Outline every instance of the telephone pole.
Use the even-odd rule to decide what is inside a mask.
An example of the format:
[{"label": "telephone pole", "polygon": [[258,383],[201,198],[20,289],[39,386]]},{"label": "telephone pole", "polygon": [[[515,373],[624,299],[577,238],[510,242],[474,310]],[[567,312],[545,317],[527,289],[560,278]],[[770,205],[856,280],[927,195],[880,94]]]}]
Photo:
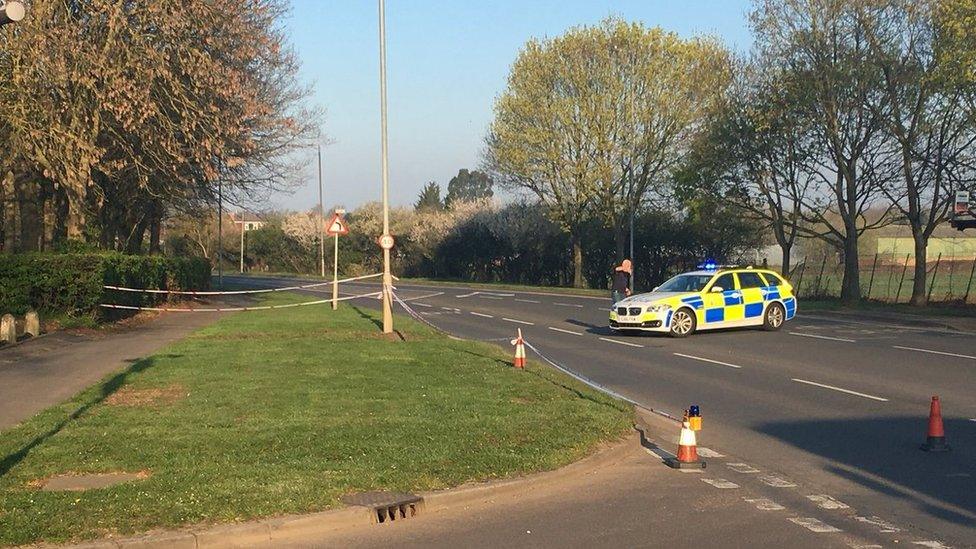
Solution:
[{"label": "telephone pole", "polygon": [[319,230],[320,252],[320,274],[324,279],[325,273],[324,242],[325,233],[324,220],[323,188],[322,169],[322,163],[321,144],[317,144],[318,168],[319,202],[320,211]]}]

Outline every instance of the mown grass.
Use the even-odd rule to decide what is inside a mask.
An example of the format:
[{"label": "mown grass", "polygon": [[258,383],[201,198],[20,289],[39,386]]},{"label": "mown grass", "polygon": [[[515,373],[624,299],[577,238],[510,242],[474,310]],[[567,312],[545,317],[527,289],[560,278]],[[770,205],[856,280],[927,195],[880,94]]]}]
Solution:
[{"label": "mown grass", "polygon": [[[549,469],[572,462],[625,431],[631,416],[630,409],[534,362],[524,371],[514,371],[502,349],[486,344],[449,340],[418,324],[397,318],[405,341],[387,339],[378,333],[376,312],[343,306],[336,313],[323,306],[234,314],[95,385],[74,398],[0,434],[0,545],[78,540],[193,524],[229,522],[336,507],[342,494],[367,490],[428,490]],[[146,480],[83,492],[47,492],[36,489],[36,481],[57,474],[113,471],[148,472]],[[268,298],[275,302],[305,298],[278,294]]]}]

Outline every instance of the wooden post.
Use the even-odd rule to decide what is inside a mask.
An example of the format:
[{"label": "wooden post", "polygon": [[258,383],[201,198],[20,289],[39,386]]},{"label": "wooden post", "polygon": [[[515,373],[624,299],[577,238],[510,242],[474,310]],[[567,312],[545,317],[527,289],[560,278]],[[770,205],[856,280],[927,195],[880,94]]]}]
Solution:
[{"label": "wooden post", "polygon": [[971,273],[967,284],[966,291],[963,298],[963,304],[967,303],[973,279],[974,274],[976,274],[976,257],[974,257],[973,263],[971,269]]},{"label": "wooden post", "polygon": [[900,279],[894,303],[898,303],[900,299],[900,294],[905,276],[907,271],[908,263],[911,254],[906,254],[906,257],[904,265],[903,272]]},{"label": "wooden post", "polygon": [[939,268],[941,261],[941,257],[942,253],[940,252],[938,255],[936,264],[933,270],[932,276],[932,280],[930,281],[929,290],[927,296],[926,301],[931,301],[931,296],[933,291]]},{"label": "wooden post", "polygon": [[873,282],[877,266],[878,258],[877,252],[874,257],[873,265],[866,296],[868,300],[871,299],[871,291],[872,293]]},{"label": "wooden post", "polygon": [[893,262],[894,258],[894,254],[892,254],[892,261],[889,267],[889,276],[886,287],[885,296],[885,300],[886,302],[890,300],[890,291],[892,283],[893,276],[894,270],[894,264]]},{"label": "wooden post", "polygon": [[332,302],[332,309],[337,311],[338,295],[338,232],[334,236],[334,264]]},{"label": "wooden post", "polygon": [[825,254],[823,259],[821,268],[817,278],[815,294],[819,295],[821,291],[821,287],[822,279],[827,259]]},{"label": "wooden post", "polygon": [[800,288],[803,279],[803,275],[805,271],[805,268],[807,261],[805,257],[803,263],[800,265],[797,283],[795,287],[796,291],[795,295],[799,298],[800,292]]}]

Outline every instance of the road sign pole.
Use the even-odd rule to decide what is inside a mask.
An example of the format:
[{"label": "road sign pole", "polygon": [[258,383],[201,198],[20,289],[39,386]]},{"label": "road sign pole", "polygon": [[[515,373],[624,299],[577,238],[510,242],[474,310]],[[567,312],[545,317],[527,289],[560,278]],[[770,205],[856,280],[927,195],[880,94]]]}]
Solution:
[{"label": "road sign pole", "polygon": [[337,310],[338,292],[338,240],[339,236],[337,232],[334,236],[334,258],[333,289],[332,309]]}]

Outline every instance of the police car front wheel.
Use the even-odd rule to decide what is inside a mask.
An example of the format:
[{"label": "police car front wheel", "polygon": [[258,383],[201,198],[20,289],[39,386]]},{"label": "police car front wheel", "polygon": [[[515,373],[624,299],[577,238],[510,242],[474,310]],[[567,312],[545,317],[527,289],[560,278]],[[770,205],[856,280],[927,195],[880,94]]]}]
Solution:
[{"label": "police car front wheel", "polygon": [[673,337],[685,337],[691,334],[695,331],[696,323],[696,319],[694,313],[688,309],[683,308],[676,310],[671,319],[669,335]]},{"label": "police car front wheel", "polygon": [[768,331],[775,331],[781,328],[785,320],[785,310],[781,304],[774,302],[767,307],[764,318],[763,328]]}]

